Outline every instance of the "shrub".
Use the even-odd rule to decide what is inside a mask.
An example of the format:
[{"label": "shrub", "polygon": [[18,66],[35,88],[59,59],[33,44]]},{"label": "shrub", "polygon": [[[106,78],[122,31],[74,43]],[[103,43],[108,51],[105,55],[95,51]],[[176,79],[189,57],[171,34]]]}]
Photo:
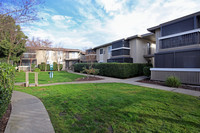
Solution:
[{"label": "shrub", "polygon": [[35,68],[35,64],[31,64],[31,68],[34,72]]},{"label": "shrub", "polygon": [[0,83],[0,120],[7,109],[8,105],[9,105],[13,89],[14,85],[15,72],[15,68],[10,65],[3,63],[1,64],[0,62],[0,76],[1,74]]},{"label": "shrub", "polygon": [[58,71],[58,67],[56,62],[53,62],[53,71]]},{"label": "shrub", "polygon": [[[46,65],[43,61],[42,63],[38,65],[38,67],[41,71],[45,71],[45,65]],[[58,66],[56,62],[54,62],[53,65],[53,71],[58,71]],[[50,71],[50,64],[47,64],[47,71]],[[62,70],[63,66],[64,65],[60,64],[60,70]]]},{"label": "shrub", "polygon": [[40,69],[39,68],[35,68],[34,72],[40,72]]},{"label": "shrub", "polygon": [[84,70],[80,72],[83,73],[85,73],[95,75],[99,74],[99,69],[89,68],[88,70],[85,66],[83,69]]},{"label": "shrub", "polygon": [[179,87],[181,84],[180,80],[176,77],[175,76],[171,76],[167,78],[165,82],[166,85],[170,87]]},{"label": "shrub", "polygon": [[[45,71],[45,68],[46,63],[42,62],[42,63],[38,65],[38,67],[41,71]],[[46,70],[49,71],[50,70],[50,66],[51,65],[47,64],[47,69]]]},{"label": "shrub", "polygon": [[[137,76],[143,75],[143,68],[148,65],[147,64],[125,63],[94,63],[93,66],[94,69],[99,69],[99,75],[112,77],[121,78],[127,78]],[[74,64],[74,70],[75,72],[79,72],[83,71],[83,68],[89,69],[90,64],[86,63],[76,63],[78,64]]]},{"label": "shrub", "polygon": [[151,73],[150,68],[152,67],[147,66],[143,68],[143,72],[145,76],[150,77],[151,75]]},{"label": "shrub", "polygon": [[45,67],[46,63],[42,62],[42,63],[38,65],[38,67],[41,71],[45,71]]},{"label": "shrub", "polygon": [[60,64],[60,70],[64,69],[63,68],[63,64]]}]

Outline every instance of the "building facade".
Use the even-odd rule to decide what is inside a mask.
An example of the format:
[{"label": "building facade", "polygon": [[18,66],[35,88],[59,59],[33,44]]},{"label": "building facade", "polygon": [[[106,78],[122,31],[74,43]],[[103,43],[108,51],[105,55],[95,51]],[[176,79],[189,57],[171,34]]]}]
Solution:
[{"label": "building facade", "polygon": [[52,48],[38,47],[36,48],[27,48],[27,51],[22,55],[19,67],[20,67],[25,71],[30,69],[30,65],[33,64],[37,65],[43,63],[41,62],[45,62],[47,64],[53,64],[53,62],[55,62],[59,64],[63,64],[63,70],[71,69],[72,65],[75,63],[79,62],[80,60],[81,51],[77,49],[73,49],[57,48]]},{"label": "building facade", "polygon": [[[87,50],[90,51],[92,50],[94,55],[96,55],[96,62],[101,63],[113,62],[126,63],[153,63],[154,61],[153,56],[154,58],[155,48],[155,37],[153,33],[149,33],[147,34],[141,35],[137,35],[129,37],[125,39],[124,38],[119,40],[114,41],[110,43],[105,44],[95,47],[93,49]],[[86,52],[86,56],[90,56],[89,52]]]},{"label": "building facade", "polygon": [[156,39],[156,43],[155,64],[155,68],[151,69],[152,74],[151,79],[154,80],[160,80],[165,81],[168,76],[173,75],[174,75],[180,79],[182,83],[196,84],[200,84],[200,29],[200,12],[198,12],[193,14],[176,19],[159,25],[148,29],[150,32],[155,33]]}]

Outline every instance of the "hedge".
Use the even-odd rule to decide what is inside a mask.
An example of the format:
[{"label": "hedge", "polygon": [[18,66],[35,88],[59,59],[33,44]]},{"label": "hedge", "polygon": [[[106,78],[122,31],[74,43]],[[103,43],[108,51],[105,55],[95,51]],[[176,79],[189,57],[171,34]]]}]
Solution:
[{"label": "hedge", "polygon": [[[46,65],[43,61],[42,63],[38,65],[38,67],[41,71],[45,71],[45,65]],[[56,62],[53,62],[53,71],[58,71],[58,66]],[[50,66],[51,65],[47,64],[47,71],[50,71]],[[60,64],[60,70],[62,70],[63,66],[64,65]]]},{"label": "hedge", "polygon": [[[143,69],[145,66],[149,66],[149,64],[135,63],[94,63],[93,66],[93,68],[101,70],[99,71],[99,75],[112,77],[121,78],[128,78],[132,77],[139,76],[143,75]],[[74,71],[76,72],[80,72],[82,71],[84,67],[89,68],[90,64],[86,63],[77,63],[79,64],[74,64]]]},{"label": "hedge", "polygon": [[0,76],[1,74],[0,83],[0,120],[7,109],[8,106],[10,102],[13,89],[14,85],[15,71],[14,67],[12,67],[12,66],[5,63],[0,64]]}]

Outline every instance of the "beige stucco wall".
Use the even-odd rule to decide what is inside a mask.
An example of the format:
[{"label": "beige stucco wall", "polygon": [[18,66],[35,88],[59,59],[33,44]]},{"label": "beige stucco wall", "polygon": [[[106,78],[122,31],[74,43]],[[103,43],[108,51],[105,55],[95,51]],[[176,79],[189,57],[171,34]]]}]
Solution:
[{"label": "beige stucco wall", "polygon": [[[46,50],[38,50],[36,51],[37,65],[43,63],[41,62],[46,62],[45,58],[46,54]],[[56,58],[57,51],[50,51],[50,55],[48,57],[47,61],[57,62],[57,56]],[[63,54],[61,54],[61,59],[58,61],[62,61],[63,63],[65,55],[63,51]]]},{"label": "beige stucco wall", "polygon": [[141,39],[138,38],[134,39],[129,42],[130,44],[130,49],[131,47],[130,51],[130,55],[133,59],[133,63],[147,63],[147,61],[144,57],[145,52],[146,48],[145,50],[148,41]]},{"label": "beige stucco wall", "polygon": [[98,63],[100,59],[99,60],[100,49],[96,49],[96,59]]},{"label": "beige stucco wall", "polygon": [[158,29],[155,31],[156,45],[156,54],[159,50],[159,42],[158,38],[161,37],[161,33],[160,29]]},{"label": "beige stucco wall", "polygon": [[111,46],[110,44],[109,46],[103,47],[96,49],[96,55],[97,53],[96,59],[97,57],[97,62],[100,62],[100,49],[103,49],[103,63],[107,63],[107,59],[111,58],[111,54],[108,53],[108,47]]}]

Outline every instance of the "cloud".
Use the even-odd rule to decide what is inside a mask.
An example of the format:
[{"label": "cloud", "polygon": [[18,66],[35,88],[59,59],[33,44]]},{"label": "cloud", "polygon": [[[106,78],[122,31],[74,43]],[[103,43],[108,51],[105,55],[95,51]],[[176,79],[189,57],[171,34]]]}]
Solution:
[{"label": "cloud", "polygon": [[107,13],[111,13],[112,16],[114,11],[115,12],[118,11],[119,12],[123,12],[124,9],[127,9],[125,8],[123,8],[125,3],[128,1],[126,0],[96,0],[96,2],[102,6]]},{"label": "cloud", "polygon": [[[119,39],[128,37],[137,34],[143,34],[148,32],[147,28],[158,25],[161,23],[165,22],[199,11],[200,4],[199,0],[166,0],[142,0],[138,1],[128,0],[94,0],[96,1],[89,0],[85,1],[79,0],[74,0],[72,4],[66,7],[61,10],[60,7],[65,4],[61,1],[59,6],[53,9],[47,7],[39,13],[43,19],[38,22],[34,23],[30,26],[23,27],[23,31],[30,37],[34,36],[46,39],[46,38],[52,40],[54,43],[54,45],[59,44],[63,45],[66,48],[81,48],[88,47],[88,48],[103,44]],[[70,8],[70,13],[66,9]]]},{"label": "cloud", "polygon": [[54,15],[53,17],[52,15],[52,20],[56,21],[67,20],[65,19],[69,20],[73,17],[59,15]]}]

